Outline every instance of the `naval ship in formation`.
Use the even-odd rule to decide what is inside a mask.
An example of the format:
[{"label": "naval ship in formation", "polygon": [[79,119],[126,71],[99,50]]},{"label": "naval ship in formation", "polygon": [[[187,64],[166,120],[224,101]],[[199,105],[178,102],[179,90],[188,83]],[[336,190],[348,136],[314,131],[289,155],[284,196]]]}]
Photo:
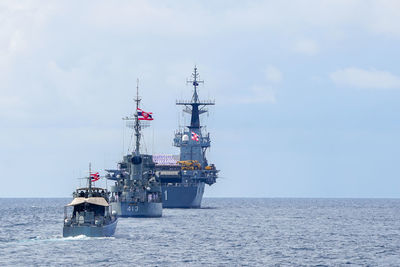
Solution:
[{"label": "naval ship in formation", "polygon": [[210,146],[211,142],[210,138],[210,134],[206,132],[200,124],[200,115],[207,112],[206,106],[215,105],[215,101],[200,101],[198,94],[198,87],[200,83],[205,83],[199,79],[199,74],[196,66],[192,75],[192,80],[186,82],[193,84],[193,92],[192,99],[188,101],[177,101],[175,105],[180,105],[184,106],[183,111],[191,115],[191,120],[190,125],[185,127],[185,129],[175,132],[174,145],[180,149],[180,153],[178,156],[168,155],[154,155],[154,159],[156,163],[156,171],[161,181],[162,191],[162,200],[164,208],[200,208],[205,186],[205,184],[211,185],[216,182],[218,171],[214,164],[209,164],[206,158],[206,151]]},{"label": "naval ship in formation", "polygon": [[[87,178],[88,186],[83,188],[78,188],[73,194],[73,201],[64,207],[64,218],[63,237],[70,237],[82,235],[93,237],[108,237],[114,235],[117,224],[116,212],[111,210],[109,204],[109,192],[105,189],[92,186],[92,183],[100,179],[98,173],[91,173],[91,169],[89,164],[89,175]],[[74,209],[68,215],[68,207],[72,207]]]},{"label": "naval ship in formation", "polygon": [[135,151],[124,156],[122,161],[118,163],[118,169],[107,169],[106,178],[116,182],[111,188],[111,199],[106,189],[92,187],[92,179],[99,179],[98,173],[93,176],[90,172],[87,188],[78,188],[74,194],[74,199],[68,206],[75,208],[69,217],[65,207],[63,237],[80,235],[95,236],[110,236],[114,234],[117,223],[116,215],[123,217],[162,217],[162,208],[200,208],[204,191],[205,184],[211,185],[215,183],[219,173],[214,164],[209,164],[206,157],[206,152],[211,143],[210,134],[206,132],[200,124],[200,115],[209,111],[205,108],[216,103],[212,101],[200,101],[197,91],[199,84],[205,82],[198,79],[199,75],[195,66],[190,82],[193,86],[193,92],[192,99],[188,101],[177,101],[176,105],[184,106],[183,111],[191,115],[190,125],[181,130],[175,131],[174,145],[180,149],[180,155],[155,155],[141,154],[140,149],[141,129],[146,126],[143,121],[153,120],[152,113],[146,112],[140,109],[140,100],[137,85],[136,104],[136,110],[134,116],[123,118],[129,122],[134,122],[133,126],[135,134]]},{"label": "naval ship in formation", "polygon": [[137,85],[136,108],[134,116],[124,118],[129,122],[134,122],[135,140],[136,141],[135,150],[131,153],[124,156],[122,161],[118,163],[118,168],[113,170],[106,170],[107,173],[106,178],[116,182],[111,188],[111,204],[113,211],[117,212],[118,216],[123,217],[162,217],[162,206],[161,185],[159,180],[155,173],[155,164],[152,155],[145,154],[141,154],[140,149],[141,130],[145,125],[142,121],[149,121],[153,120],[152,113],[146,112],[140,109],[139,105],[141,100],[138,93],[138,87]]}]

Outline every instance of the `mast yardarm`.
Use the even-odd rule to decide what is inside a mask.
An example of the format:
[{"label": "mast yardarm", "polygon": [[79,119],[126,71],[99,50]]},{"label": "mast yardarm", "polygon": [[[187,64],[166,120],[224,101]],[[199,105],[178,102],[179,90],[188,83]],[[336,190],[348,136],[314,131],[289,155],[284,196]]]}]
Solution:
[{"label": "mast yardarm", "polygon": [[197,72],[197,68],[195,65],[194,70],[192,74],[192,80],[187,80],[187,83],[191,83],[193,85],[194,89],[193,95],[191,101],[177,101],[176,105],[184,105],[185,107],[184,112],[191,114],[191,122],[190,126],[187,126],[191,129],[199,129],[200,127],[200,114],[207,112],[206,106],[209,105],[215,105],[215,101],[200,101],[198,97],[197,88],[198,87],[200,83],[204,83],[204,81],[203,80],[199,80],[199,73]]}]

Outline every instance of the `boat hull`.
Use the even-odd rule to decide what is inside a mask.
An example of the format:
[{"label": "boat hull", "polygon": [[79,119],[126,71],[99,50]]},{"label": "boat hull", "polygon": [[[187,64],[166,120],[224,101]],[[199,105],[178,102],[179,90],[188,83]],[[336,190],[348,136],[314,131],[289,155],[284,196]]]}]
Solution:
[{"label": "boat hull", "polygon": [[115,221],[107,225],[102,226],[86,225],[78,225],[64,226],[63,229],[63,237],[72,237],[76,236],[83,235],[90,237],[109,237],[114,235],[116,229],[117,223],[117,218]]},{"label": "boat hull", "polygon": [[111,202],[110,204],[112,207],[113,211],[116,211],[118,217],[161,217],[162,215],[162,203],[150,202]]},{"label": "boat hull", "polygon": [[202,182],[198,183],[185,185],[186,184],[162,185],[162,192],[163,208],[201,208],[201,204],[203,196],[205,184]]}]

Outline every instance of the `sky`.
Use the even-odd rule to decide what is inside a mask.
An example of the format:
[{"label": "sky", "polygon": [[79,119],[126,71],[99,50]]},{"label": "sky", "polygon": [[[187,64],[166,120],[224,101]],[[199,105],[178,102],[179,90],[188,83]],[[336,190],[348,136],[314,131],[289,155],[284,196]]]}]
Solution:
[{"label": "sky", "polygon": [[190,99],[193,90],[186,82],[196,64],[204,83],[199,89],[200,99],[214,99],[216,103],[202,119],[213,142],[207,158],[221,170],[218,182],[205,190],[205,197],[297,197],[400,198],[400,123],[399,118],[400,104],[400,2],[396,0],[373,1],[369,0],[195,1],[100,1],[24,1],[2,0],[0,4],[0,197],[68,197],[81,182],[90,161],[93,168],[103,174],[105,168],[114,168],[129,147],[130,134],[121,118],[133,113],[136,82],[138,78],[143,110],[154,112],[152,126],[144,131],[144,152],[159,154],[178,154],[178,149],[172,146],[174,131],[189,121],[175,104],[175,100]]}]

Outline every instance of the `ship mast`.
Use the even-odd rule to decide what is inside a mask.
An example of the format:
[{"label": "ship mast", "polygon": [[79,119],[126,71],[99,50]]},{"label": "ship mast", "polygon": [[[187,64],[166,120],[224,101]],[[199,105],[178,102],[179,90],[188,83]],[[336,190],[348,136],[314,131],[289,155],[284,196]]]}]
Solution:
[{"label": "ship mast", "polygon": [[[185,112],[191,114],[191,122],[189,126],[185,126],[188,128],[188,131],[183,130],[183,133],[178,133],[175,138],[174,145],[181,148],[180,160],[197,160],[202,164],[206,164],[205,153],[206,149],[210,147],[210,141],[208,133],[202,133],[200,122],[200,115],[207,112],[207,105],[215,105],[215,102],[210,100],[206,101],[200,100],[198,94],[198,87],[200,83],[204,83],[204,81],[199,79],[199,74],[195,65],[192,75],[192,79],[187,81],[187,83],[191,83],[193,86],[193,92],[192,99],[188,101],[177,101],[175,105],[181,105],[185,106],[183,110]],[[187,137],[192,136],[185,142],[189,142],[184,145],[182,145],[184,141],[182,141],[183,135],[186,135]],[[176,138],[179,134],[180,138]]]},{"label": "ship mast", "polygon": [[135,131],[136,140],[135,155],[138,156],[140,152],[139,150],[140,148],[140,134],[141,126],[139,121],[138,114],[139,105],[141,100],[139,97],[138,91],[139,89],[139,79],[137,79],[137,85],[136,89],[137,89],[136,99],[134,99],[136,103],[136,107],[135,118],[135,123],[134,127]]},{"label": "ship mast", "polygon": [[197,72],[197,68],[195,65],[194,70],[192,74],[192,80],[187,80],[187,83],[191,83],[193,85],[194,89],[193,95],[191,101],[178,101],[177,100],[176,105],[184,105],[185,107],[184,112],[191,114],[191,123],[189,127],[189,129],[200,129],[200,115],[203,113],[207,112],[206,106],[209,105],[215,105],[214,101],[200,101],[198,96],[197,89],[200,83],[204,83],[204,81],[203,80],[199,80],[199,73]]},{"label": "ship mast", "polygon": [[91,196],[92,190],[92,186],[91,171],[91,163],[89,163],[89,169],[88,184],[88,190],[89,196]]},{"label": "ship mast", "polygon": [[199,99],[198,98],[197,90],[197,86],[199,86],[199,83],[204,83],[204,81],[202,80],[198,80],[199,76],[199,74],[197,72],[197,68],[195,65],[194,71],[193,75],[192,73],[193,80],[188,80],[187,83],[192,83],[194,87],[194,91],[192,99],[193,104],[194,103],[198,103]]}]

